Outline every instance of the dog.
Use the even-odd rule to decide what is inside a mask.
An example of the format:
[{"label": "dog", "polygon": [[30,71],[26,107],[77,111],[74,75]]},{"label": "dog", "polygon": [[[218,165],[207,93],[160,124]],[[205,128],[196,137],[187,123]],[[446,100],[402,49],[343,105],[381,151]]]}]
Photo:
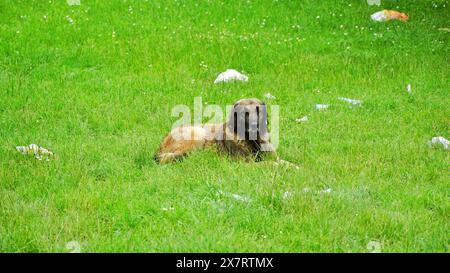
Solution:
[{"label": "dog", "polygon": [[218,150],[232,156],[252,158],[256,161],[260,161],[264,155],[270,154],[276,156],[276,152],[274,147],[270,141],[270,135],[268,129],[268,117],[265,103],[255,98],[241,99],[234,104],[227,122],[219,124],[206,124],[189,126],[185,125],[174,128],[164,139],[154,157],[158,163],[168,163],[182,158],[189,154],[190,152],[212,146],[216,146]]}]

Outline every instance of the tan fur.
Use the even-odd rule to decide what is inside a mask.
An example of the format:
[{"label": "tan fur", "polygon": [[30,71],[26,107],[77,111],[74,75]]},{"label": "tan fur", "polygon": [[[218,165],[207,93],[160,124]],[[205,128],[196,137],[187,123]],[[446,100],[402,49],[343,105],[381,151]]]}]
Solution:
[{"label": "tan fur", "polygon": [[[264,153],[261,149],[261,145],[267,145],[269,148],[269,153],[276,153],[269,140],[269,134],[267,130],[262,129],[258,131],[259,134],[257,140],[248,140],[245,135],[237,133],[236,126],[238,122],[245,122],[241,120],[235,121],[233,118],[234,109],[241,109],[238,107],[245,107],[249,112],[249,117],[247,121],[258,116],[256,112],[256,106],[265,107],[264,103],[257,99],[242,99],[235,103],[234,107],[228,122],[219,124],[208,124],[189,126],[181,126],[173,129],[170,134],[165,137],[161,144],[159,149],[155,155],[155,160],[160,163],[167,163],[182,157],[193,151],[202,149],[209,146],[216,146],[221,151],[231,155],[260,158],[261,154]],[[267,116],[264,116],[265,120],[267,120]],[[261,128],[260,124],[257,128]],[[261,122],[258,119],[258,124]]]}]

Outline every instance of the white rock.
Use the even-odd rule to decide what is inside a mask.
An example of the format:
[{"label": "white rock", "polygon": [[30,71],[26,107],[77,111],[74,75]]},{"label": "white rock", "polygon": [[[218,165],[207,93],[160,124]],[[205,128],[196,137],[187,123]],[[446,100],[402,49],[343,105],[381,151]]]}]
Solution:
[{"label": "white rock", "polygon": [[308,120],[308,116],[304,116],[304,117],[296,119],[295,121],[301,123],[307,122]]},{"label": "white rock", "polygon": [[352,99],[341,97],[338,98],[338,99],[345,102],[349,103],[353,105],[357,105],[358,106],[362,104],[362,101],[360,100]]},{"label": "white rock", "polygon": [[317,110],[323,110],[329,108],[329,105],[325,104],[316,104],[315,106]]},{"label": "white rock", "polygon": [[233,69],[228,69],[224,72],[219,74],[215,81],[214,82],[215,84],[223,82],[238,81],[242,81],[247,82],[248,80],[248,76],[244,75]]},{"label": "white rock", "polygon": [[450,145],[450,141],[447,139],[441,136],[436,136],[438,137],[433,137],[429,143],[433,145],[440,144],[442,145],[444,149],[448,150]]}]

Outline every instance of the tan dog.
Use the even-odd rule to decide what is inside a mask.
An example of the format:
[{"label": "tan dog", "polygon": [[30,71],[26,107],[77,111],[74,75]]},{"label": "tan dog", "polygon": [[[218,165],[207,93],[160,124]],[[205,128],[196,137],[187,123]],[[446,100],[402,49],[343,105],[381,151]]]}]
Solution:
[{"label": "tan dog", "polygon": [[231,155],[251,157],[259,161],[264,153],[275,154],[275,150],[273,146],[270,142],[270,136],[267,127],[268,123],[266,107],[264,103],[257,99],[241,99],[235,103],[231,112],[228,122],[217,124],[208,124],[189,126],[181,126],[173,129],[169,135],[162,142],[159,149],[155,155],[155,160],[160,163],[166,163],[180,158],[188,154],[189,152],[211,146],[217,146],[219,150]]}]

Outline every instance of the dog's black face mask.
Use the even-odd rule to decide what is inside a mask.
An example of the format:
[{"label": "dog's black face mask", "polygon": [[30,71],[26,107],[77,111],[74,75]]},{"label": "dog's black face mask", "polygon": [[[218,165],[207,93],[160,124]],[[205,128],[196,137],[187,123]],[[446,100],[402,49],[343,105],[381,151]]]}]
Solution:
[{"label": "dog's black face mask", "polygon": [[231,113],[229,124],[234,133],[242,139],[259,142],[262,138],[264,140],[268,135],[268,125],[267,110],[266,105],[258,100],[254,99],[248,99],[239,101],[235,104]]}]

